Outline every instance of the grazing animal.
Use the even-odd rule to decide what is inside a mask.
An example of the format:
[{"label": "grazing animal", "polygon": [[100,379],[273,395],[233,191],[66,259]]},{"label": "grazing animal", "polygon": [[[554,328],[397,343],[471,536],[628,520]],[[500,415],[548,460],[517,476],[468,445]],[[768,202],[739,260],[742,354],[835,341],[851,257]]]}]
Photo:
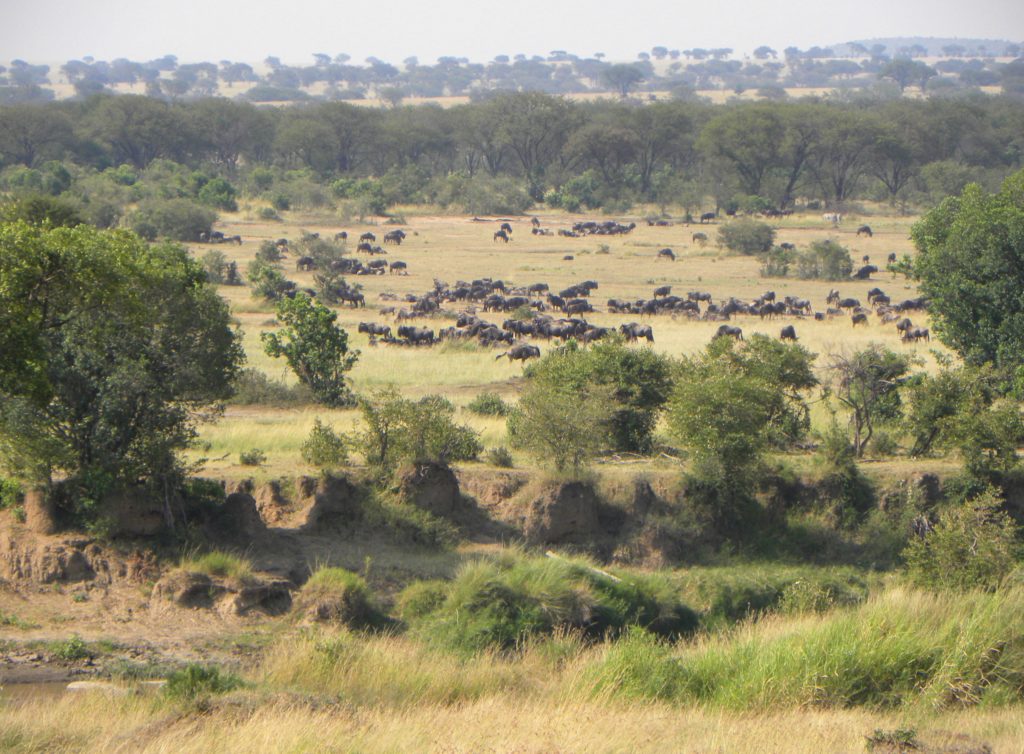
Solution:
[{"label": "grazing animal", "polygon": [[780,340],[790,340],[795,342],[798,339],[793,325],[787,325],[781,329],[780,336]]},{"label": "grazing animal", "polygon": [[531,358],[540,358],[540,350],[538,346],[527,344],[521,344],[515,346],[507,351],[496,356],[495,361],[506,356],[510,362],[517,360],[524,362]]},{"label": "grazing animal", "polygon": [[386,233],[383,237],[383,244],[393,243],[400,246],[406,235],[400,228]]},{"label": "grazing animal", "polygon": [[296,262],[296,270],[306,272],[316,269],[316,262],[314,258],[309,256],[302,256]]},{"label": "grazing animal", "polygon": [[334,240],[338,241],[340,240],[342,241],[347,240],[348,236],[347,231],[340,231],[334,235]]},{"label": "grazing animal", "polygon": [[911,327],[904,331],[902,338],[904,342],[914,342],[921,340],[930,341],[930,334],[928,328]]},{"label": "grazing animal", "polygon": [[376,242],[376,236],[371,232],[366,232],[361,235],[359,241],[365,241]]},{"label": "grazing animal", "polygon": [[657,252],[656,257],[658,259],[664,259],[666,258],[675,262],[676,256],[671,248],[663,248]]},{"label": "grazing animal", "polygon": [[496,241],[500,240],[505,243],[507,243],[510,241],[510,237],[504,230],[500,230],[494,233],[493,240]]},{"label": "grazing animal", "polygon": [[860,301],[855,298],[844,298],[839,301],[837,305],[839,309],[852,309],[860,306]]},{"label": "grazing animal", "polygon": [[871,274],[878,272],[878,268],[876,266],[868,264],[863,266],[854,273],[853,278],[860,280],[865,280],[870,279]]},{"label": "grazing animal", "polygon": [[620,326],[620,331],[627,341],[631,342],[635,342],[644,337],[648,342],[654,343],[653,330],[650,325],[644,325],[635,323],[624,324]]},{"label": "grazing animal", "polygon": [[706,244],[708,240],[708,236],[702,232],[696,232],[692,234],[691,239],[693,243],[697,243],[702,246]]},{"label": "grazing animal", "polygon": [[531,225],[535,228],[539,228],[541,224],[540,219],[535,216],[531,218]]},{"label": "grazing animal", "polygon": [[360,322],[358,325],[358,332],[373,335],[379,335],[388,338],[392,337],[391,327],[387,325],[369,322]]},{"label": "grazing animal", "polygon": [[897,263],[897,254],[894,252],[890,252],[887,258],[887,264],[891,265]]},{"label": "grazing animal", "polygon": [[857,236],[865,235],[872,238],[873,234],[872,229],[867,225],[863,225],[858,227],[856,231]]},{"label": "grazing animal", "polygon": [[699,220],[700,224],[708,223],[712,223],[716,219],[717,215],[715,212],[705,212],[700,215]]},{"label": "grazing animal", "polygon": [[574,260],[574,256],[572,255],[566,255],[561,259],[564,261],[572,261]]},{"label": "grazing animal", "polygon": [[665,286],[659,287],[654,290],[654,297],[656,298],[660,296],[665,297],[670,296],[673,287],[669,285]]},{"label": "grazing animal", "polygon": [[859,312],[852,315],[852,325],[856,326],[859,324],[868,324],[868,318],[866,313]]},{"label": "grazing animal", "polygon": [[731,337],[738,340],[744,340],[743,336],[742,329],[736,326],[731,326],[723,323],[718,329],[713,337],[713,338],[726,337]]},{"label": "grazing animal", "polygon": [[511,236],[513,229],[510,223],[505,222],[500,225],[500,230]]},{"label": "grazing animal", "polygon": [[394,274],[399,273],[404,275],[407,274],[407,264],[402,261],[396,260],[389,265],[389,273]]}]

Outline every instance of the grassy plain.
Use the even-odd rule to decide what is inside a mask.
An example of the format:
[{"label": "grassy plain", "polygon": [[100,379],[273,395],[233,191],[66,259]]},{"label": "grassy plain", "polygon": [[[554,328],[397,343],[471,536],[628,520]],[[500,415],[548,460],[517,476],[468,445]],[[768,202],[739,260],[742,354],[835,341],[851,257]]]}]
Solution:
[{"label": "grassy plain", "polygon": [[[411,397],[440,392],[461,408],[485,389],[515,401],[523,367],[495,357],[500,351],[462,344],[448,344],[430,348],[370,347],[366,336],[355,332],[360,321],[394,322],[378,310],[403,303],[380,299],[381,294],[421,294],[431,289],[436,278],[447,282],[489,277],[520,285],[546,281],[554,292],[582,280],[596,280],[600,286],[591,299],[600,311],[587,319],[604,327],[637,320],[637,315],[605,313],[607,298],[650,298],[654,287],[671,285],[677,295],[692,290],[709,290],[717,301],[730,296],[749,300],[768,290],[811,300],[816,310],[824,310],[827,293],[833,287],[866,303],[866,291],[878,285],[896,301],[916,295],[914,285],[883,271],[867,281],[841,282],[761,278],[756,258],[732,254],[716,245],[716,229],[721,226],[677,223],[669,227],[648,227],[641,212],[614,219],[638,224],[630,235],[575,238],[531,235],[528,217],[507,218],[515,228],[511,244],[492,241],[496,218],[480,223],[467,216],[424,213],[423,209],[404,208],[408,238],[400,247],[388,246],[387,260],[399,259],[409,264],[409,274],[351,278],[363,287],[367,308],[339,307],[339,324],[349,332],[350,344],[362,352],[350,376],[356,392],[392,385]],[[331,411],[312,406],[295,409],[232,406],[218,423],[203,427],[202,440],[210,445],[201,455],[212,459],[207,470],[220,475],[249,474],[253,469],[238,466],[237,453],[257,446],[268,454],[268,472],[294,471],[299,447],[317,416],[346,431],[357,424],[356,411]],[[816,240],[832,239],[848,247],[857,266],[865,255],[882,268],[889,253],[915,254],[908,234],[914,218],[897,216],[880,207],[875,214],[847,215],[838,227],[822,220],[820,212],[799,214],[774,222],[778,240],[802,247]],[[220,226],[226,233],[242,235],[243,245],[193,246],[198,257],[215,247],[237,262],[244,275],[261,242],[279,238],[298,239],[303,231],[329,236],[346,229],[351,239],[368,230],[380,236],[391,226],[344,221],[327,213],[289,213],[282,223],[255,219],[257,212],[251,207],[224,218]],[[819,365],[825,355],[879,341],[917,355],[923,369],[934,366],[933,350],[943,351],[939,343],[902,345],[894,329],[872,317],[868,325],[854,328],[846,316],[820,322],[809,319],[795,322],[800,343],[819,355]],[[283,362],[265,356],[258,335],[274,327],[273,307],[252,297],[248,287],[221,287],[244,334],[248,365],[289,383],[295,380]],[[656,350],[675,356],[697,352],[708,342],[719,324],[663,315],[652,319]],[[486,446],[504,445],[504,422],[476,417],[463,410],[459,418],[481,432]],[[785,321],[740,316],[735,322],[749,335],[758,332],[776,336]],[[538,214],[545,228],[565,228],[586,217],[552,212]],[[303,286],[313,286],[313,273],[295,271],[293,254],[283,262],[286,274]],[[434,317],[411,322],[435,329],[453,324],[452,318]],[[678,255],[675,263],[658,259],[655,252],[668,246]],[[828,421],[828,413],[818,404],[813,416],[819,426]],[[856,236],[856,227],[868,223],[874,236]],[[695,232],[706,232],[710,240],[703,245],[692,238]],[[487,314],[485,318],[501,323],[502,314]],[[928,325],[926,317],[915,316],[916,324]]]}]

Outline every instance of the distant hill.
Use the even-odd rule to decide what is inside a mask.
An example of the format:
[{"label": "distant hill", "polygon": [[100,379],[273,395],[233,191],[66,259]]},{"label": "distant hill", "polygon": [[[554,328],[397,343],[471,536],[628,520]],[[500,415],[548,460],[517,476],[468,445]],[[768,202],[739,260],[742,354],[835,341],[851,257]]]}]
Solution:
[{"label": "distant hill", "polygon": [[874,45],[885,45],[884,54],[891,56],[905,53],[923,57],[964,57],[1019,56],[1024,45],[1006,40],[960,38],[914,37],[896,37],[859,40],[829,46],[841,57],[864,54],[858,50],[858,46],[870,51]]}]

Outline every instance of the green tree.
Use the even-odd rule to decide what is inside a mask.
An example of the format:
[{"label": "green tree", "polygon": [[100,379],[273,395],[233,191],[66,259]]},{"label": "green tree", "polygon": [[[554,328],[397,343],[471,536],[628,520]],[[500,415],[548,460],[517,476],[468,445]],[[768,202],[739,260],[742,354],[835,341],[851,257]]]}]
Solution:
[{"label": "green tree", "polygon": [[317,401],[329,406],[351,405],[352,397],[344,375],[353,367],[358,358],[358,351],[349,351],[347,333],[336,325],[337,313],[303,294],[291,298],[280,299],[277,306],[276,315],[282,326],[277,332],[263,332],[261,338],[266,353],[273,358],[284,357],[301,382],[309,387]]},{"label": "green tree", "polygon": [[48,227],[73,227],[86,223],[79,208],[65,199],[39,195],[25,196],[0,206],[0,222],[15,222],[20,220],[32,225]]},{"label": "green tree", "polygon": [[850,425],[853,431],[853,445],[857,457],[861,457],[876,428],[885,423],[899,419],[902,415],[901,391],[912,362],[910,357],[896,353],[878,344],[872,344],[851,354],[843,353],[832,355],[826,367],[829,376],[831,393],[848,410]]},{"label": "green tree", "polygon": [[853,268],[852,258],[847,248],[833,241],[827,239],[812,242],[808,248],[797,252],[796,256],[797,274],[801,279],[819,279],[836,281],[849,279]]},{"label": "green tree", "polygon": [[937,71],[933,68],[922,62],[904,58],[898,58],[884,65],[878,74],[879,78],[890,78],[898,84],[901,92],[909,85],[918,85],[923,91],[929,79],[937,75]]},{"label": "green tree", "polygon": [[977,185],[969,185],[960,196],[948,198],[914,225],[911,234],[919,253],[913,266],[923,293],[929,298],[932,323],[941,340],[969,363],[977,365],[990,362],[1009,371],[1024,368],[1024,300],[1019,293],[1024,286],[1024,269],[1019,261],[1024,258],[1024,170],[1006,179],[999,193],[990,195]]},{"label": "green tree", "polygon": [[979,588],[989,590],[996,589],[1017,564],[1021,555],[1016,526],[1002,507],[1002,501],[994,488],[989,488],[979,496],[948,508],[941,513],[937,524],[925,536],[913,539],[903,553],[913,580],[924,586],[935,588],[965,590]]},{"label": "green tree", "polygon": [[621,97],[625,98],[634,87],[645,79],[644,72],[635,64],[614,64],[604,69],[601,73],[602,81],[618,92]]},{"label": "green tree", "polygon": [[196,418],[210,412],[213,401],[226,397],[244,356],[226,304],[206,282],[206,273],[179,245],[149,245],[125,231],[99,231],[90,227],[43,229],[22,223],[0,224],[0,354],[0,461],[24,477],[46,482],[55,471],[85,479],[125,482],[174,478],[182,468],[177,452],[196,437]]},{"label": "green tree", "polygon": [[742,254],[751,255],[766,253],[772,248],[775,236],[775,231],[770,225],[750,218],[738,218],[726,224],[719,229],[718,233],[720,241],[729,249]]},{"label": "green tree", "polygon": [[217,216],[214,211],[187,199],[179,198],[166,200],[152,199],[144,201],[129,219],[132,229],[141,236],[149,240],[161,237],[181,241],[196,242],[202,233],[209,231]]}]

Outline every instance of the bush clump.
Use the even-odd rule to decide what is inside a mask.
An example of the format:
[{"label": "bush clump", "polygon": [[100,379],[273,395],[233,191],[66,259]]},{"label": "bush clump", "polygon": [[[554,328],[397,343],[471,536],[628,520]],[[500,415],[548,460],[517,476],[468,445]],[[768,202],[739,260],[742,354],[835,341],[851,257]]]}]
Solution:
[{"label": "bush clump", "polygon": [[347,447],[347,439],[343,434],[337,433],[329,426],[316,419],[308,437],[301,446],[301,456],[306,463],[316,466],[334,467],[343,465],[348,462]]},{"label": "bush clump", "polygon": [[845,280],[849,278],[853,269],[852,259],[847,248],[830,240],[814,241],[807,249],[798,252],[796,256],[797,276],[803,279],[819,279],[832,281]]},{"label": "bush clump", "polygon": [[205,666],[197,664],[189,664],[184,668],[170,674],[163,688],[164,695],[173,700],[181,702],[196,702],[214,695],[226,693],[242,686],[242,680],[233,674],[222,671],[215,666]]},{"label": "bush clump", "polygon": [[767,253],[773,247],[775,236],[775,230],[766,223],[748,218],[741,218],[732,221],[720,228],[718,233],[720,242],[728,249],[741,254],[752,255]]},{"label": "bush clump", "polygon": [[464,566],[433,610],[414,619],[414,627],[424,636],[455,649],[472,652],[490,648],[511,649],[531,637],[569,630],[597,638],[637,625],[662,636],[677,637],[692,632],[698,625],[697,614],[677,600],[666,583],[650,576],[628,575],[621,578],[600,571],[582,562],[545,558],[530,558],[511,551],[493,560],[483,560]]},{"label": "bush clump", "polygon": [[201,233],[209,231],[217,216],[215,211],[187,199],[151,199],[143,201],[129,220],[132,230],[145,239],[150,240],[161,237],[179,241],[197,241]]},{"label": "bush clump", "polygon": [[253,448],[246,451],[242,451],[239,455],[239,464],[246,466],[261,466],[266,462],[267,458],[266,454],[259,448]]},{"label": "bush clump", "polygon": [[510,410],[510,406],[497,394],[492,392],[485,392],[476,396],[466,407],[472,413],[483,416],[498,416],[502,417],[507,416]]},{"label": "bush clump", "polygon": [[231,579],[242,582],[250,580],[253,576],[253,569],[252,562],[245,558],[229,553],[221,551],[213,551],[204,554],[185,557],[178,566],[184,571]]}]

